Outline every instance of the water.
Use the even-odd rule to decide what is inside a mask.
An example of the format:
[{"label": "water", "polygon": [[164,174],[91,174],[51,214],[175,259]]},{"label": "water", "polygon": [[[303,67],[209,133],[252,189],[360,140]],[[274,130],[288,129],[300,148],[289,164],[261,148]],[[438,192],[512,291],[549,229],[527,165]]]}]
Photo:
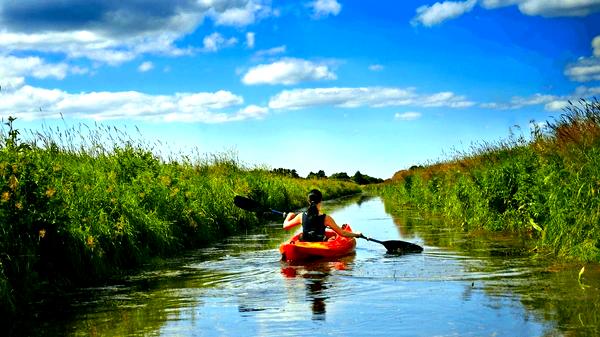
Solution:
[{"label": "water", "polygon": [[339,224],[348,223],[366,235],[382,240],[408,240],[424,246],[424,253],[408,255],[388,255],[381,244],[358,240],[356,254],[339,260],[293,265],[279,261],[278,245],[293,233],[282,231],[279,223],[267,225],[250,233],[234,237],[212,247],[192,252],[158,267],[153,267],[110,286],[75,290],[50,309],[39,309],[38,318],[16,331],[37,336],[298,336],[530,336],[598,335],[600,295],[599,289],[600,269],[598,265],[588,264],[581,280],[577,277],[582,265],[559,263],[538,254],[520,237],[500,234],[479,235],[446,229],[438,219],[425,219],[412,211],[397,211],[391,216],[380,198],[355,197],[325,204],[324,208]]}]

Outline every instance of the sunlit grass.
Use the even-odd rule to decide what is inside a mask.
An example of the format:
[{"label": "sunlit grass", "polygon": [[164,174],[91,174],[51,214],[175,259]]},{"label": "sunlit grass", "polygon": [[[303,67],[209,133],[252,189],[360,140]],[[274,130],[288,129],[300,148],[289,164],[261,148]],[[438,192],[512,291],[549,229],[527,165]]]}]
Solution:
[{"label": "sunlit grass", "polygon": [[470,152],[459,153],[451,160],[398,172],[391,183],[381,185],[376,188],[387,199],[392,200],[398,205],[411,205],[427,211],[445,215],[449,221],[467,230],[478,229],[519,231],[540,241],[540,246],[554,251],[556,255],[600,262],[600,102],[582,100],[576,104],[570,105],[558,119],[548,123],[546,128],[534,127],[530,140],[512,135],[509,139],[493,144],[485,143],[474,146]]},{"label": "sunlit grass", "polygon": [[342,181],[293,179],[271,174],[268,170],[244,167],[232,153],[186,156],[154,154],[157,144],[137,142],[125,133],[113,127],[80,125],[66,130],[46,128],[40,132],[25,132],[22,136],[14,126],[11,118],[4,127],[0,141],[0,287],[1,314],[14,311],[16,305],[22,305],[41,287],[97,282],[144,263],[153,257],[176,254],[188,248],[201,246],[265,221],[253,213],[243,211],[234,206],[232,201],[235,194],[247,195],[273,208],[286,210],[304,206],[307,190],[319,187],[328,198],[359,192],[358,185]]}]

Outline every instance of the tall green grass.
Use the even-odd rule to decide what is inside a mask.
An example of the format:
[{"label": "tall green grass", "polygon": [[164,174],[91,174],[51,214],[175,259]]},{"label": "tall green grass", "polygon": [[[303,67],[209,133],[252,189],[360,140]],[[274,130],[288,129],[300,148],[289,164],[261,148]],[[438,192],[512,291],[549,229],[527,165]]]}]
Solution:
[{"label": "tall green grass", "polygon": [[518,231],[539,241],[539,247],[549,249],[559,256],[572,257],[588,261],[600,261],[600,103],[596,100],[590,101],[582,100],[576,104],[571,104],[560,117],[543,128],[534,127],[530,139],[515,136],[495,144],[480,144],[467,153],[460,153],[452,160],[398,172],[390,183],[380,185],[376,188],[383,197],[398,206],[410,205],[427,211],[444,215],[453,223],[467,230],[477,229]]},{"label": "tall green grass", "polygon": [[327,199],[358,192],[361,188],[353,183],[328,180],[309,180],[288,178],[272,174],[266,170],[246,168],[231,154],[199,155],[194,160],[187,157],[166,160],[153,153],[154,144],[137,143],[124,133],[112,128],[100,126],[89,128],[85,126],[63,130],[46,129],[41,132],[30,132],[24,141],[13,125],[14,119],[10,118],[3,129],[0,146],[0,315],[5,316],[21,309],[42,289],[96,283],[140,265],[155,257],[165,257],[189,248],[201,246],[265,221],[255,214],[241,210],[233,205],[234,194],[247,195],[273,208],[292,209],[304,206],[307,192],[313,188],[320,188]]}]

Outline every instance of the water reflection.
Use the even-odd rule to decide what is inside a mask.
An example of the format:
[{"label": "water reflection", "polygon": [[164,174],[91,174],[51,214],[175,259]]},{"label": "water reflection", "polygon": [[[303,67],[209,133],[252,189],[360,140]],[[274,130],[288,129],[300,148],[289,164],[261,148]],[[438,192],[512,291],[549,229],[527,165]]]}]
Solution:
[{"label": "water reflection", "polygon": [[307,300],[310,304],[313,320],[317,320],[324,321],[326,317],[326,302],[329,297],[328,293],[339,291],[343,292],[343,289],[336,289],[336,284],[327,280],[333,271],[341,271],[348,270],[354,261],[355,255],[353,254],[348,256],[332,260],[321,259],[316,261],[304,262],[282,262],[281,274],[288,279],[292,279],[296,278],[304,280]]}]

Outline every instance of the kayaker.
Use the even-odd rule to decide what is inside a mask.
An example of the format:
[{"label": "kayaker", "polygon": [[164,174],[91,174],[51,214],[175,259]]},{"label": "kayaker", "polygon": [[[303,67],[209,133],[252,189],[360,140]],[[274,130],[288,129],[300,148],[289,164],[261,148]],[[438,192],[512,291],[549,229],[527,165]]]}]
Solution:
[{"label": "kayaker", "polygon": [[322,194],[318,189],[314,189],[309,192],[308,197],[309,206],[306,212],[298,214],[292,212],[288,213],[282,227],[286,228],[302,224],[303,230],[301,241],[305,241],[316,242],[325,240],[325,230],[327,226],[337,233],[345,237],[353,237],[357,238],[363,235],[359,232],[349,232],[339,227],[331,216],[321,213]]}]

